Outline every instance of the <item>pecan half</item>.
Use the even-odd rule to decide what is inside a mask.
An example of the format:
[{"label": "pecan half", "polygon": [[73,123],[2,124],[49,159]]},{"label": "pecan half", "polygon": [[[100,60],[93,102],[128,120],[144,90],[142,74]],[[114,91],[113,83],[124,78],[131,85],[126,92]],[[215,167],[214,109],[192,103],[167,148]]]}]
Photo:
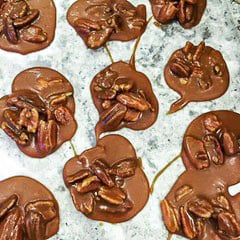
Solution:
[{"label": "pecan half", "polygon": [[222,125],[222,123],[215,114],[209,113],[211,114],[207,114],[207,115],[204,119],[203,124],[206,130],[213,133],[214,132],[216,132]]},{"label": "pecan half", "polygon": [[41,120],[40,120],[38,128],[37,137],[37,143],[38,149],[42,152],[49,152],[53,149],[54,149],[57,143],[57,127],[56,123],[52,120],[49,120],[48,122]]},{"label": "pecan half", "polygon": [[120,189],[122,188],[114,187],[110,188],[106,186],[102,186],[99,191],[98,194],[101,198],[108,202],[108,203],[116,205],[120,205],[123,204],[123,203],[126,198],[126,194]]},{"label": "pecan half", "polygon": [[43,217],[39,213],[31,211],[29,211],[25,216],[25,222],[26,232],[28,239],[32,239],[41,240],[45,239],[46,225],[44,222]]},{"label": "pecan half", "polygon": [[14,194],[8,198],[3,202],[0,205],[0,218],[2,218],[10,209],[14,207],[18,200],[18,196]]},{"label": "pecan half", "polygon": [[175,2],[166,2],[166,0],[158,15],[158,21],[162,23],[166,23],[174,19],[176,16],[178,12],[178,8]]},{"label": "pecan half", "polygon": [[1,229],[0,234],[0,239],[13,240],[20,240],[24,239],[23,236],[23,220],[21,216],[21,213],[19,208],[17,208],[9,212],[1,223],[0,225]]},{"label": "pecan half", "polygon": [[216,207],[221,208],[226,210],[230,210],[230,204],[228,200],[225,196],[221,195],[219,196],[217,196],[217,198],[212,200],[212,203],[214,207]]},{"label": "pecan half", "polygon": [[48,222],[55,218],[57,213],[55,208],[54,203],[53,201],[45,200],[42,200],[34,202],[28,204],[25,208],[25,211],[28,212],[30,211],[39,213],[42,217],[43,217],[44,221]]},{"label": "pecan half", "polygon": [[220,165],[224,163],[224,158],[219,141],[218,140],[214,135],[209,135],[211,134],[204,136],[203,140],[204,142],[204,146],[206,150],[208,157],[212,162],[218,165]]},{"label": "pecan half", "polygon": [[183,230],[185,234],[188,238],[193,239],[195,236],[196,238],[197,233],[195,224],[193,219],[184,207],[180,207],[180,212],[181,220],[183,228]]},{"label": "pecan half", "polygon": [[211,203],[205,199],[201,198],[198,198],[193,200],[188,203],[188,210],[192,213],[199,217],[204,218],[210,218],[214,212],[214,209]]},{"label": "pecan half", "polygon": [[174,210],[170,205],[168,201],[169,200],[163,199],[165,200],[161,201],[161,208],[164,221],[165,224],[167,228],[171,233],[175,233],[175,232],[179,231],[179,226],[177,218]]},{"label": "pecan half", "polygon": [[54,115],[57,121],[58,122],[63,125],[67,125],[71,122],[73,121],[73,117],[72,114],[68,108],[61,106],[56,109],[55,108]]},{"label": "pecan half", "polygon": [[19,124],[27,128],[27,132],[31,133],[35,133],[37,130],[37,129],[39,122],[39,115],[38,111],[34,108],[31,109],[25,108],[21,111],[19,119]]},{"label": "pecan half", "polygon": [[23,39],[24,40],[28,42],[35,43],[42,43],[46,41],[47,41],[47,33],[43,31],[43,29],[37,26],[33,25],[32,25],[27,28],[23,30],[21,34]]},{"label": "pecan half", "polygon": [[13,22],[14,27],[18,28],[22,28],[27,26],[37,19],[39,17],[40,11],[36,9],[33,9],[29,11],[28,15],[24,16],[20,18],[18,18],[15,20]]},{"label": "pecan half", "polygon": [[91,175],[91,171],[90,170],[84,169],[85,170],[81,170],[76,173],[72,175],[67,177],[66,179],[68,183],[74,183],[83,179],[90,176]]},{"label": "pecan half", "polygon": [[93,212],[94,206],[94,196],[90,191],[89,193],[81,194],[77,199],[73,199],[77,207],[81,212],[85,214],[89,214]]},{"label": "pecan half", "polygon": [[184,185],[182,186],[178,189],[177,190],[175,194],[176,201],[179,201],[186,196],[192,193],[193,191],[192,187],[191,187],[188,185]]},{"label": "pecan half", "polygon": [[137,165],[137,161],[133,159],[126,159],[128,160],[123,160],[120,162],[116,163],[108,170],[109,174],[117,176],[124,178],[132,176],[136,173],[135,172]]},{"label": "pecan half", "polygon": [[141,118],[142,113],[139,111],[134,110],[132,109],[128,109],[124,117],[124,120],[128,122],[135,122]]},{"label": "pecan half", "polygon": [[240,226],[236,219],[236,217],[232,214],[228,212],[221,212],[218,216],[218,222],[219,232],[224,235],[228,237],[239,237],[240,233]]},{"label": "pecan half", "polygon": [[192,72],[192,71],[189,65],[184,60],[178,59],[176,60],[175,58],[175,61],[170,65],[170,69],[174,75],[175,75],[181,78],[186,78],[190,77],[190,76]]},{"label": "pecan half", "polygon": [[8,17],[4,19],[4,32],[6,36],[8,41],[13,44],[17,44],[18,42],[18,38],[17,33],[13,25],[13,20]]},{"label": "pecan half", "polygon": [[91,176],[86,178],[82,181],[83,182],[77,184],[77,191],[80,193],[85,193],[97,190],[100,186],[100,181],[97,176]]},{"label": "pecan half", "polygon": [[230,132],[224,132],[223,135],[223,146],[225,154],[229,155],[233,155],[239,152],[239,144],[237,139],[234,133]]},{"label": "pecan half", "polygon": [[111,213],[125,213],[133,208],[133,203],[127,199],[123,204],[115,206],[106,205],[102,204],[99,205],[99,209],[104,212]]},{"label": "pecan half", "polygon": [[135,109],[142,112],[142,111],[146,111],[150,109],[150,103],[144,98],[139,94],[131,92],[126,92],[128,93],[123,93],[117,96],[117,101],[118,101],[124,105],[128,106],[127,107]]}]

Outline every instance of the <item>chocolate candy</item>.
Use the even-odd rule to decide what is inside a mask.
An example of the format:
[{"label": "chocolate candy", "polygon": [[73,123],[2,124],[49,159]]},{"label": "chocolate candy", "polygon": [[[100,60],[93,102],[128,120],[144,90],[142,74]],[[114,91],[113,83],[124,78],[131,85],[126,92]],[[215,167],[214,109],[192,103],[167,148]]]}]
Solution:
[{"label": "chocolate candy", "polygon": [[36,240],[47,239],[54,235],[58,232],[59,224],[59,209],[58,204],[52,193],[43,185],[35,180],[27,177],[17,176],[1,181],[0,184],[0,239],[18,240],[23,239]]},{"label": "chocolate candy", "polygon": [[152,11],[154,16],[156,20],[163,24],[169,23],[173,20],[178,20],[182,27],[189,29],[197,25],[201,20],[203,14],[205,10],[207,2],[206,0],[150,0],[152,7]]},{"label": "chocolate candy", "polygon": [[239,172],[240,168],[240,127],[239,123],[240,119],[240,115],[236,113],[228,111],[214,111],[202,115],[194,120],[188,128],[184,136],[183,146],[181,155],[187,170],[180,176],[166,197],[161,203],[163,218],[167,228],[170,232],[185,236],[190,239],[202,239],[231,240],[240,238],[240,209],[239,211],[240,198],[239,194],[231,196],[227,188],[240,182]]},{"label": "chocolate candy", "polygon": [[229,74],[227,66],[220,52],[208,46],[203,42],[196,46],[189,42],[187,42],[184,48],[178,50],[173,53],[165,67],[164,74],[167,85],[180,94],[181,98],[172,104],[169,113],[175,112],[181,109],[192,101],[198,102],[199,101],[206,101],[215,99],[223,95],[227,91],[229,84]]},{"label": "chocolate candy", "polygon": [[108,41],[116,40],[123,41],[128,41],[136,38],[141,35],[144,31],[146,26],[146,9],[145,5],[139,5],[135,7],[129,2],[125,0],[102,0],[98,1],[84,0],[78,0],[70,7],[67,14],[67,18],[69,23],[76,31],[84,41],[87,47],[94,49],[98,48],[102,46]]},{"label": "chocolate candy", "polygon": [[70,140],[76,131],[77,124],[74,118],[75,106],[73,95],[73,88],[67,79],[63,75],[51,69],[38,67],[25,70],[17,75],[12,85],[12,94],[1,98],[0,101],[0,124],[5,133],[15,141],[22,152],[32,157],[41,158],[50,154],[56,150],[66,141]]},{"label": "chocolate candy", "polygon": [[91,86],[91,92],[94,103],[99,113],[100,117],[95,129],[97,139],[101,133],[108,131],[114,131],[126,127],[135,130],[142,130],[148,128],[156,121],[158,114],[158,103],[152,89],[151,84],[147,77],[143,73],[136,71],[132,65],[121,61],[112,64],[96,75],[92,81]]},{"label": "chocolate candy", "polygon": [[54,38],[56,22],[56,9],[53,0],[28,0],[0,0],[0,48],[9,51],[25,54],[43,49],[50,45]]},{"label": "chocolate candy", "polygon": [[118,135],[109,135],[97,141],[97,146],[88,150],[87,150],[80,155],[73,158],[66,163],[63,173],[64,181],[70,192],[76,209],[92,219],[114,223],[124,222],[132,218],[144,207],[148,200],[149,196],[149,186],[148,181],[141,167],[140,161],[137,158],[134,148],[128,140]]}]

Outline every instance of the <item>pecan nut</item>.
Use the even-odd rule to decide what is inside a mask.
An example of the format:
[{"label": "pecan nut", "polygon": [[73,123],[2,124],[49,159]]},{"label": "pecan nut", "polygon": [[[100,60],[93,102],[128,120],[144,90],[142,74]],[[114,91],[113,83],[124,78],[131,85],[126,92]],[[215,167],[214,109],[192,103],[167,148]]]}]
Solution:
[{"label": "pecan nut", "polygon": [[179,231],[179,226],[177,218],[174,210],[170,205],[168,201],[169,200],[163,199],[165,200],[161,201],[161,208],[164,221],[165,224],[167,228],[171,233],[175,233],[175,232]]},{"label": "pecan nut", "polygon": [[203,124],[206,130],[213,133],[214,132],[216,132],[222,125],[222,123],[215,114],[209,113],[211,114],[207,114],[207,115],[204,119]]},{"label": "pecan nut", "polygon": [[218,196],[217,197],[217,198],[212,200],[212,203],[214,207],[216,207],[226,210],[230,210],[230,204],[228,200],[225,196],[221,195],[220,195]]},{"label": "pecan nut", "polygon": [[19,119],[19,124],[22,126],[27,128],[27,132],[31,133],[35,133],[37,130],[37,129],[39,122],[39,115],[38,111],[34,108],[31,109],[25,108],[21,111]]},{"label": "pecan nut", "polygon": [[66,180],[67,180],[67,182],[71,184],[81,180],[90,176],[91,175],[91,171],[87,169],[83,169],[85,170],[81,170],[74,174],[70,176],[68,176]]},{"label": "pecan nut", "polygon": [[85,178],[82,182],[77,184],[77,191],[80,193],[86,193],[97,190],[100,186],[100,181],[97,176],[93,176]]},{"label": "pecan nut", "polygon": [[102,186],[98,192],[98,195],[103,199],[109,203],[115,205],[119,205],[123,204],[123,203],[126,198],[126,194],[120,189],[122,188],[114,187],[110,188],[106,186]]},{"label": "pecan nut", "polygon": [[176,77],[185,78],[189,78],[192,72],[192,71],[190,67],[185,61],[178,59],[176,59],[172,64],[171,62],[170,69],[174,75],[178,76]]},{"label": "pecan nut", "polygon": [[14,194],[8,198],[3,202],[0,205],[0,218],[2,218],[10,209],[14,207],[18,200],[18,196]]},{"label": "pecan nut", "polygon": [[61,106],[56,109],[55,108],[54,115],[57,121],[58,122],[63,125],[67,125],[71,122],[73,121],[73,117],[72,114],[68,108]]},{"label": "pecan nut", "polygon": [[189,185],[184,185],[182,186],[178,189],[177,190],[175,194],[176,201],[180,201],[182,199],[186,196],[187,196],[193,192],[192,186],[191,188]]},{"label": "pecan nut", "polygon": [[239,144],[237,139],[234,133],[230,132],[224,132],[223,135],[223,146],[225,154],[229,155],[233,155],[239,152]]},{"label": "pecan nut", "polygon": [[24,40],[28,42],[35,43],[42,43],[46,41],[47,41],[47,33],[43,31],[43,29],[37,26],[31,25],[31,26],[23,30],[21,34],[22,34],[23,41]]},{"label": "pecan nut", "polygon": [[115,206],[106,205],[102,204],[99,205],[99,209],[104,212],[111,213],[125,213],[133,208],[133,203],[129,200],[127,199],[123,204]]},{"label": "pecan nut", "polygon": [[13,23],[14,27],[18,28],[22,28],[29,25],[30,24],[34,21],[39,17],[40,11],[36,9],[31,9],[33,10],[29,11],[28,15],[21,17],[20,17],[13,21]]},{"label": "pecan nut", "polygon": [[198,198],[193,200],[188,203],[188,210],[192,213],[199,217],[204,218],[210,218],[214,212],[214,209],[211,203],[205,199],[201,198]]}]

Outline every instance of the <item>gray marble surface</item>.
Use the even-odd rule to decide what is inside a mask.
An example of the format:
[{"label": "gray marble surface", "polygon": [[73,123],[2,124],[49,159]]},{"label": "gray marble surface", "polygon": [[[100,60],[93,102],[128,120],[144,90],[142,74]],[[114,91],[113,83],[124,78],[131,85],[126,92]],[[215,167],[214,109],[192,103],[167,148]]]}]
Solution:
[{"label": "gray marble surface", "polygon": [[[154,126],[144,131],[137,132],[125,129],[118,132],[129,139],[135,147],[138,155],[143,158],[143,166],[150,182],[158,171],[169,161],[180,152],[182,137],[187,126],[195,117],[210,110],[227,109],[240,112],[240,53],[239,49],[240,43],[240,5],[232,0],[208,0],[207,9],[200,24],[192,30],[185,30],[176,23],[165,26],[161,29],[157,28],[152,21],[143,37],[137,52],[137,69],[145,73],[151,81],[160,106],[159,116]],[[4,133],[0,130],[0,151],[1,159],[0,178],[3,179],[15,175],[26,175],[37,179],[47,186],[55,195],[60,205],[61,211],[61,226],[58,234],[51,239],[58,240],[140,240],[162,240],[167,239],[167,232],[163,224],[159,207],[159,202],[167,193],[177,178],[184,170],[181,160],[172,165],[161,177],[156,185],[155,191],[146,206],[135,218],[128,222],[115,225],[88,220],[85,216],[77,212],[73,205],[69,194],[64,185],[62,178],[62,170],[65,163],[73,154],[70,144],[66,143],[55,153],[44,159],[32,159],[22,154],[15,145]],[[46,66],[58,70],[68,78],[75,88],[76,110],[76,116],[79,126],[73,141],[78,153],[95,145],[94,127],[98,119],[98,115],[90,96],[89,84],[96,73],[111,63],[104,49],[100,49],[96,51],[88,50],[72,28],[68,24],[65,17],[67,9],[74,1],[56,0],[57,14],[57,27],[55,39],[51,46],[44,50],[26,56],[0,51],[0,96],[10,93],[12,80],[19,72],[27,68],[37,66]],[[208,45],[221,50],[229,68],[231,79],[231,84],[226,94],[217,100],[199,103],[191,103],[181,111],[169,116],[165,115],[171,103],[177,99],[177,94],[167,87],[163,77],[163,67],[173,51],[183,46],[188,39],[197,45],[203,38]],[[109,46],[115,61],[120,60],[129,61],[134,42],[123,43],[119,42],[111,42]],[[148,8],[148,16],[151,16],[150,5],[147,0],[132,0],[134,4],[145,3]],[[174,235],[172,239],[183,239]]]}]

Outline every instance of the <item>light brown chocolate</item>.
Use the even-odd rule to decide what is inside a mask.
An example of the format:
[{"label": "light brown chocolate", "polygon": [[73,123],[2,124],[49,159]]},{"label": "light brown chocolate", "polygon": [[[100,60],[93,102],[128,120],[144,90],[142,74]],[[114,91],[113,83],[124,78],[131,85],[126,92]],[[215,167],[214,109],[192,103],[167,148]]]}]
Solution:
[{"label": "light brown chocolate", "polygon": [[103,132],[118,130],[125,127],[135,130],[142,130],[148,128],[156,121],[158,114],[158,102],[153,92],[150,81],[143,73],[136,71],[132,64],[130,64],[124,62],[121,61],[114,63],[107,67],[95,76],[90,87],[93,101],[99,113],[100,117],[99,121],[96,126],[95,130],[97,139]]},{"label": "light brown chocolate", "polygon": [[1,181],[0,184],[0,239],[19,240],[25,239],[32,240],[48,239],[57,233],[59,228],[59,209],[58,204],[52,193],[43,185],[35,180],[24,176],[17,176]]},{"label": "light brown chocolate", "polygon": [[63,175],[64,181],[70,192],[76,209],[84,214],[90,219],[114,223],[124,222],[132,218],[141,211],[147,202],[149,197],[149,186],[148,181],[141,167],[141,162],[137,157],[134,148],[128,140],[119,135],[109,135],[97,141],[97,146],[83,152],[82,154],[71,159],[67,162],[64,168]]},{"label": "light brown chocolate", "polygon": [[178,93],[182,97],[172,104],[170,108],[169,113],[175,112],[181,109],[190,102],[195,102],[212,100],[220,97],[227,91],[229,84],[229,72],[225,61],[221,53],[211,47],[207,46],[202,41],[198,46],[194,46],[191,42],[187,42],[184,48],[179,49],[173,53],[165,67],[164,72],[165,80],[169,87]]},{"label": "light brown chocolate", "polygon": [[204,13],[207,4],[207,0],[150,0],[152,7],[152,11],[154,16],[157,21],[163,24],[169,23],[170,22],[174,20],[178,20],[182,27],[186,28],[187,29],[191,28],[199,24]]},{"label": "light brown chocolate", "polygon": [[96,1],[86,0],[77,0],[69,9],[67,15],[67,19],[69,23],[76,31],[84,41],[87,47],[94,49],[98,48],[102,46],[108,41],[128,41],[134,39],[138,37],[145,31],[146,25],[146,9],[145,5],[139,5],[136,7],[129,2],[125,0],[100,0]]},{"label": "light brown chocolate", "polygon": [[41,158],[47,156],[55,151],[65,142],[71,139],[75,133],[77,126],[77,124],[74,118],[75,107],[74,98],[74,91],[69,81],[62,75],[54,70],[47,68],[37,67],[28,69],[17,75],[12,84],[12,94],[1,98],[0,101],[0,120],[1,128],[15,141],[22,152],[32,157]]},{"label": "light brown chocolate", "polygon": [[229,194],[229,187],[234,185],[240,182],[239,172],[240,168],[240,127],[239,123],[240,119],[240,115],[230,111],[214,111],[202,115],[194,120],[189,126],[184,136],[182,152],[181,156],[186,167],[186,171],[180,176],[166,197],[161,203],[161,207],[164,221],[167,228],[171,233],[182,235],[190,239],[207,240],[234,240],[240,238],[240,210],[239,212],[240,197],[239,193],[233,196]]},{"label": "light brown chocolate", "polygon": [[16,52],[22,54],[27,54],[33,52],[38,51],[45,48],[50,45],[54,38],[55,33],[56,21],[56,9],[53,1],[51,0],[7,0],[2,0],[0,3],[0,48],[9,51]]}]

